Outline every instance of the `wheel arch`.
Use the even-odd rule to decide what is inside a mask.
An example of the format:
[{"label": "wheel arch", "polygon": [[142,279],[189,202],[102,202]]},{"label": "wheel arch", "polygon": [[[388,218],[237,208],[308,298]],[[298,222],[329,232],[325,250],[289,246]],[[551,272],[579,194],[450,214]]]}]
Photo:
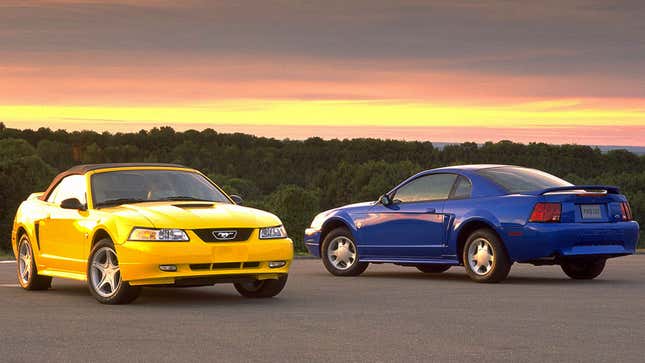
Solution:
[{"label": "wheel arch", "polygon": [[18,252],[18,244],[23,234],[27,235],[31,240],[31,238],[27,230],[24,225],[19,225],[16,229],[15,236],[12,240],[12,248],[14,252],[16,256]]},{"label": "wheel arch", "polygon": [[492,223],[484,219],[476,218],[478,219],[472,219],[465,222],[461,225],[458,231],[456,243],[457,251],[456,251],[458,260],[463,264],[463,251],[467,240],[470,235],[475,231],[481,229],[487,229],[494,233],[501,242],[507,255],[510,258],[509,252],[502,234],[499,229],[495,227]]},{"label": "wheel arch", "polygon": [[354,231],[350,224],[342,218],[338,217],[332,217],[325,222],[322,227],[320,236],[318,249],[321,257],[322,255],[322,246],[323,242],[327,235],[333,230],[337,228],[341,228],[343,227],[347,229],[354,236]]},{"label": "wheel arch", "polygon": [[[27,224],[21,223],[17,223],[12,231],[11,240],[11,246],[16,256],[18,252],[18,245],[22,236],[25,235],[27,236],[32,244],[32,248],[36,248],[39,252],[40,250],[38,238],[36,230],[35,224],[31,226]],[[34,250],[34,254],[36,254],[36,250]]]},{"label": "wheel arch", "polygon": [[101,240],[106,238],[111,240],[114,244],[115,240],[114,239],[105,227],[97,227],[93,233],[91,244],[89,250],[91,251],[95,244],[99,242]]}]

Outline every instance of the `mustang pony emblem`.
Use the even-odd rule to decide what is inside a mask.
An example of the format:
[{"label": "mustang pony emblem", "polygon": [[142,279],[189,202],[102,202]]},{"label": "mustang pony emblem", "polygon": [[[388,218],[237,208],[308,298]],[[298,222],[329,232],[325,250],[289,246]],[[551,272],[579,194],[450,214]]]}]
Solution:
[{"label": "mustang pony emblem", "polygon": [[213,235],[217,240],[230,240],[235,239],[236,235],[237,235],[237,231],[215,231],[214,230]]}]

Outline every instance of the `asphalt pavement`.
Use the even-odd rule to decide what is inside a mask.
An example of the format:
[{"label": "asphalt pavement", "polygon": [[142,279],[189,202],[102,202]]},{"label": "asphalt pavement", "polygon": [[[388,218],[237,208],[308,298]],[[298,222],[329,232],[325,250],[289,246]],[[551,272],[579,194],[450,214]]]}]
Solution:
[{"label": "asphalt pavement", "polygon": [[610,260],[604,273],[594,281],[576,281],[568,279],[557,266],[536,267],[515,264],[507,282],[492,285],[471,283],[460,266],[439,275],[422,274],[415,269],[388,265],[373,265],[360,277],[342,278],[329,275],[318,260],[295,260],[286,289],[276,299],[252,300],[241,298],[230,284],[201,288],[148,288],[134,304],[122,306],[104,306],[94,300],[83,283],[55,278],[52,290],[40,292],[24,291],[16,285],[15,264],[0,264],[0,362],[49,361],[103,361],[122,362],[143,361],[201,362],[258,361],[263,362],[310,361],[419,361],[494,362],[498,361],[645,362],[645,254]]}]

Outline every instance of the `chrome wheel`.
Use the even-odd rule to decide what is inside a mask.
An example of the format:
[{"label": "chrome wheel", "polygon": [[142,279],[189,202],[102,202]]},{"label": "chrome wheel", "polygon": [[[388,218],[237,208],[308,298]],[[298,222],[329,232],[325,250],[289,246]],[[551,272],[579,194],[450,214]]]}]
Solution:
[{"label": "chrome wheel", "polygon": [[475,274],[482,276],[488,274],[493,267],[495,259],[492,244],[486,239],[482,238],[478,238],[470,244],[468,251],[468,262],[471,269]]},{"label": "chrome wheel", "polygon": [[115,251],[109,247],[103,247],[96,251],[92,258],[90,272],[90,282],[94,291],[100,296],[103,297],[108,298],[112,296],[118,291],[121,284],[120,268],[119,267]]},{"label": "chrome wheel", "polygon": [[19,276],[23,285],[27,285],[31,277],[31,274],[33,259],[32,251],[26,239],[22,239],[19,250]]},{"label": "chrome wheel", "polygon": [[327,256],[330,263],[338,270],[346,270],[352,267],[356,260],[357,255],[354,243],[351,239],[343,236],[339,236],[332,240],[329,244],[327,251]]}]

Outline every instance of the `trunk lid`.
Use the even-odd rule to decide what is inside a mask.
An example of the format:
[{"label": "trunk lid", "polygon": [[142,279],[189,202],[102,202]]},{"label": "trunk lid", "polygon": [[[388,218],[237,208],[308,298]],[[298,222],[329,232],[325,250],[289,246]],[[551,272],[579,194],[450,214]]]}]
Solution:
[{"label": "trunk lid", "polygon": [[539,202],[558,203],[562,204],[560,223],[597,223],[618,222],[623,221],[621,209],[621,203],[626,201],[626,198],[622,195],[617,187],[597,185],[583,185],[577,186],[551,188],[536,192],[539,197]]}]

